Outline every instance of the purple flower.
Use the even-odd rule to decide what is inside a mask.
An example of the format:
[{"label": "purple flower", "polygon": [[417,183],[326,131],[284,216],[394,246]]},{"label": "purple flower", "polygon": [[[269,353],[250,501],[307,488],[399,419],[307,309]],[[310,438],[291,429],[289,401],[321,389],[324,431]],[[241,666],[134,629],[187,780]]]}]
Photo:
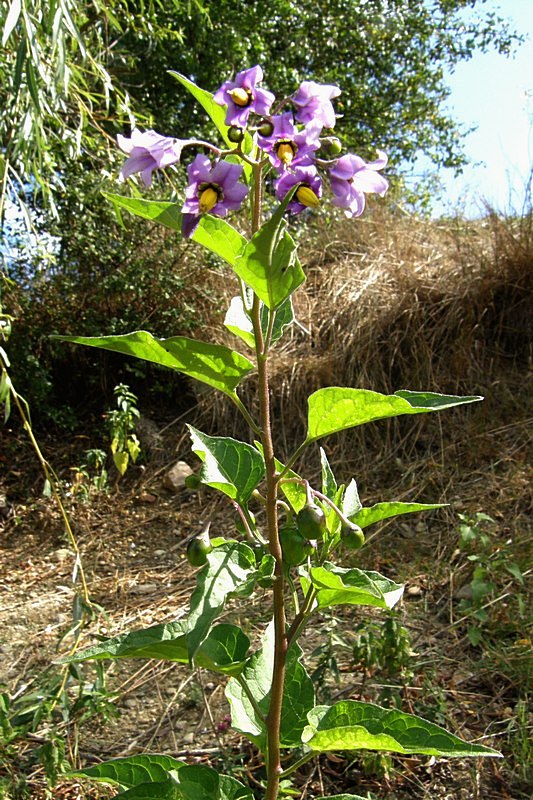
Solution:
[{"label": "purple flower", "polygon": [[235,81],[226,81],[215,94],[213,98],[218,105],[227,105],[228,109],[225,121],[227,125],[245,128],[250,112],[254,112],[259,115],[268,115],[275,96],[269,91],[257,88],[256,84],[263,80],[263,72],[261,67],[257,65],[247,70],[239,72],[236,76]]},{"label": "purple flower", "polygon": [[331,187],[335,196],[333,201],[334,205],[345,209],[346,216],[350,217],[362,215],[365,205],[365,193],[374,192],[382,196],[386,193],[388,186],[388,181],[376,172],[387,165],[387,156],[382,152],[378,150],[378,159],[372,162],[367,163],[360,156],[348,154],[340,158],[330,170]]},{"label": "purple flower", "polygon": [[229,210],[237,210],[248,192],[248,187],[238,182],[243,170],[241,165],[232,164],[226,161],[220,161],[213,166],[209,158],[204,155],[197,155],[193,162],[187,168],[189,182],[185,194],[186,199],[182,208],[183,215],[182,232],[185,237],[190,237],[198,224],[201,215],[208,212],[221,217],[225,217]]},{"label": "purple flower", "polygon": [[322,126],[328,128],[333,128],[335,124],[336,118],[334,109],[331,100],[340,95],[341,91],[339,88],[333,85],[319,84],[313,81],[304,81],[292,98],[293,103],[297,106],[296,120],[304,124],[313,121]]},{"label": "purple flower", "polygon": [[132,130],[131,139],[118,134],[117,141],[120,149],[129,155],[120,172],[120,177],[123,181],[133,174],[139,172],[145,185],[150,188],[152,181],[152,172],[156,169],[162,169],[179,162],[185,141],[163,136],[152,130],[142,132],[136,128]]},{"label": "purple flower", "polygon": [[319,135],[320,131],[319,127],[311,125],[299,132],[294,124],[292,112],[287,112],[271,118],[272,132],[267,136],[260,136],[258,140],[259,145],[268,155],[273,165],[279,170],[283,170],[291,166],[310,163],[310,154],[320,147]]},{"label": "purple flower", "polygon": [[275,186],[276,192],[276,196],[279,200],[283,200],[288,192],[295,186],[300,184],[288,205],[288,209],[291,213],[295,214],[299,213],[309,207],[318,207],[322,191],[322,183],[315,166],[311,165],[309,166],[298,166],[291,172],[287,171],[276,182]]}]

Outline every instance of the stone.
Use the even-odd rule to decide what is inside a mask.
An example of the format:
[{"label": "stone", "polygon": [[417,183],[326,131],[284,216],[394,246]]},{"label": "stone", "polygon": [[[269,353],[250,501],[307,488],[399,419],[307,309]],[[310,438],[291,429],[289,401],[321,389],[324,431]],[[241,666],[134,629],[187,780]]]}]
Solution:
[{"label": "stone", "polygon": [[183,461],[178,461],[165,475],[163,481],[164,487],[175,492],[185,487],[185,479],[192,474],[193,471],[187,463]]}]

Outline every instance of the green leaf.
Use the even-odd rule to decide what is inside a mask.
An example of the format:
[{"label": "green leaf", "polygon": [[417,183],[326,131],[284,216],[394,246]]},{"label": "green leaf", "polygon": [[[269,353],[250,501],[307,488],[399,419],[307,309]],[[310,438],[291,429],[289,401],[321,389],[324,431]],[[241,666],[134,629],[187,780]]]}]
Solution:
[{"label": "green leaf", "polygon": [[336,481],[325,452],[322,447],[320,449],[322,481],[322,493],[331,500],[335,501],[338,489]]},{"label": "green leaf", "polygon": [[184,767],[185,763],[166,755],[150,754],[144,754],[121,758],[105,762],[83,769],[68,772],[67,777],[85,777],[97,782],[109,783],[127,789],[146,783],[164,781],[168,778],[168,773],[172,770],[178,770]]},{"label": "green leaf", "polygon": [[[234,266],[236,260],[243,252],[248,241],[225,220],[211,215],[206,214],[201,217],[197,227],[191,238],[226,261],[229,265]],[[104,196],[113,203],[116,209],[124,209],[137,216],[160,224],[181,234],[182,216],[180,204],[166,201],[157,201],[134,198],[103,192]]]},{"label": "green leaf", "polygon": [[145,783],[128,790],[119,796],[124,800],[182,800],[183,796],[175,777],[174,774],[169,774],[166,780],[161,782]]},{"label": "green leaf", "polygon": [[[294,314],[292,302],[292,297],[289,296],[275,311],[269,313],[275,313],[275,318],[272,330],[272,334],[271,343],[273,344],[281,338],[286,328],[294,322]],[[269,310],[264,304],[261,308],[261,324],[263,333],[266,333],[268,324]]]},{"label": "green leaf", "polygon": [[[216,546],[207,556],[207,564],[197,573],[197,585],[191,597],[190,612],[187,621],[187,645],[189,662],[196,662],[197,653],[208,635],[213,623],[224,607],[228,597],[240,589],[256,571],[254,551],[246,544],[233,541]],[[250,593],[253,589],[252,583]]]},{"label": "green leaf", "polygon": [[129,456],[127,452],[122,451],[113,453],[113,460],[114,464],[118,471],[122,477],[126,472],[129,460]]},{"label": "green leaf", "polygon": [[[78,652],[72,656],[62,659],[60,663],[77,663],[88,660],[146,658],[184,663],[189,663],[189,654],[187,640],[187,621],[181,621],[153,626],[146,629],[129,632],[107,640]],[[243,668],[251,641],[238,626],[227,623],[222,623],[212,628],[198,650],[195,661],[198,665],[216,672],[232,675],[238,674]]]},{"label": "green leaf", "polygon": [[296,254],[297,246],[286,230],[287,224],[283,217],[287,205],[293,193],[290,191],[271,218],[254,235],[234,265],[235,272],[257,295],[270,310],[277,309],[306,278]]},{"label": "green leaf", "polygon": [[253,800],[253,795],[249,789],[232,777],[220,774],[212,768],[202,765],[191,765],[181,768],[175,777],[178,782],[179,800]]},{"label": "green leaf", "polygon": [[[255,338],[251,318],[240,296],[236,296],[232,300],[224,321],[225,326],[235,335],[242,339],[251,349],[255,349]],[[286,327],[294,321],[294,315],[290,296],[276,311],[272,312],[263,304],[261,304],[261,327],[264,335],[267,331],[270,313],[275,314],[271,337],[272,344],[279,340],[282,336]]]},{"label": "green leaf", "polygon": [[348,569],[339,567],[329,562],[325,562],[322,566],[311,568],[308,575],[302,569],[300,579],[305,594],[310,583],[317,589],[317,602],[320,609],[342,604],[371,606],[381,608],[392,608],[400,599],[403,593],[404,587],[374,571],[365,571],[355,568]]},{"label": "green leaf", "polygon": [[188,426],[192,441],[192,449],[204,464],[199,476],[201,482],[222,492],[242,506],[246,505],[252,493],[263,478],[265,473],[265,466],[263,456],[252,446],[229,437],[214,437],[206,435],[190,425]]},{"label": "green leaf", "polygon": [[[230,680],[225,692],[231,707],[232,725],[264,750],[266,743],[266,729],[264,719],[269,710],[274,658],[274,625],[270,623],[263,638],[262,648],[250,657],[242,674],[242,679],[246,684],[255,701],[255,708],[239,680],[235,679]],[[315,701],[313,682],[300,662],[302,651],[298,644],[293,644],[289,650],[287,658],[280,737],[280,746],[285,747],[294,747],[301,743],[301,735],[306,723],[306,716]],[[261,710],[261,716],[256,709]]]},{"label": "green leaf", "polygon": [[234,395],[236,387],[247,374],[254,369],[254,365],[245,357],[224,346],[207,343],[179,336],[159,340],[146,331],[137,331],[125,335],[94,337],[66,336],[53,336],[57,340],[85,345],[121,353],[176,370],[220,390],[229,395]]},{"label": "green leaf", "polygon": [[346,794],[339,794],[341,795],[329,796],[325,797],[317,798],[317,800],[368,800],[368,797],[364,798],[358,795]]},{"label": "green leaf", "polygon": [[343,497],[341,510],[346,517],[350,518],[358,512],[362,507],[360,500],[356,482],[353,478],[346,488]]},{"label": "green leaf", "polygon": [[255,340],[252,323],[250,317],[247,312],[240,296],[235,296],[232,299],[224,320],[224,324],[228,330],[238,337],[242,339],[251,349],[255,349]]},{"label": "green leaf", "polygon": [[242,254],[247,244],[247,239],[243,236],[225,220],[215,216],[206,214],[201,217],[199,224],[190,238],[217,255],[227,262],[230,266],[234,267],[237,260]]},{"label": "green leaf", "polygon": [[303,732],[302,741],[315,752],[338,750],[357,750],[361,749],[387,751],[408,754],[420,754],[449,757],[500,756],[501,754],[490,748],[466,742],[442,728],[419,717],[393,709],[387,709],[371,704],[350,700],[338,702],[332,707],[318,706],[308,714],[309,724]]},{"label": "green leaf", "polygon": [[465,397],[449,396],[424,392],[413,392],[406,390],[401,390],[392,395],[385,395],[368,390],[338,387],[329,387],[317,391],[308,398],[308,432],[306,441],[310,442],[329,434],[337,432],[369,422],[390,417],[423,413],[445,409],[482,400],[479,396]]},{"label": "green leaf", "polygon": [[371,507],[361,508],[355,514],[349,515],[351,520],[363,528],[382,520],[401,515],[445,507],[448,504],[428,504],[414,503],[392,502],[382,502]]}]

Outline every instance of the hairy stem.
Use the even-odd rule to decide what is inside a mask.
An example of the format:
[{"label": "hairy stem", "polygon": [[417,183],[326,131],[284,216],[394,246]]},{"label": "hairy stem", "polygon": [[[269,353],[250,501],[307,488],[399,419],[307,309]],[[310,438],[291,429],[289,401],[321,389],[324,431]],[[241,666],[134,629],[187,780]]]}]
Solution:
[{"label": "hairy stem", "polygon": [[[275,640],[273,673],[270,695],[270,705],[266,720],[267,734],[266,758],[267,770],[267,783],[265,800],[277,800],[281,771],[280,732],[287,646],[284,598],[284,573],[281,547],[278,534],[277,511],[277,501],[278,481],[273,446],[270,412],[268,361],[268,339],[264,338],[261,326],[259,297],[255,296],[251,316],[254,332],[257,359],[261,436],[266,469],[266,509],[269,549],[276,562],[273,595],[274,636]],[[254,165],[255,190],[252,214],[252,225],[254,234],[259,228],[261,219],[261,199],[262,187],[261,164]]]}]

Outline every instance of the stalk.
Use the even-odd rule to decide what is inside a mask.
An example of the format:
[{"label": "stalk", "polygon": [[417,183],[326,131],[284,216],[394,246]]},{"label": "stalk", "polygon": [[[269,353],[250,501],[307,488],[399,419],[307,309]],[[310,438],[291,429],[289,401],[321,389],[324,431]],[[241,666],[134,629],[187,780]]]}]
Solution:
[{"label": "stalk", "polygon": [[[261,326],[259,297],[255,296],[251,315],[254,332],[257,362],[261,434],[266,470],[266,508],[269,549],[276,562],[273,592],[273,608],[275,639],[274,662],[270,696],[270,707],[266,718],[267,738],[266,754],[267,780],[265,800],[277,800],[281,772],[280,731],[287,648],[286,625],[284,599],[284,574],[281,547],[278,534],[277,513],[277,502],[278,480],[274,455],[270,411],[268,360],[269,337],[263,337]],[[262,185],[261,166],[258,162],[254,167],[254,183],[255,189],[252,212],[252,225],[254,234],[259,228],[261,219],[261,203]]]}]

